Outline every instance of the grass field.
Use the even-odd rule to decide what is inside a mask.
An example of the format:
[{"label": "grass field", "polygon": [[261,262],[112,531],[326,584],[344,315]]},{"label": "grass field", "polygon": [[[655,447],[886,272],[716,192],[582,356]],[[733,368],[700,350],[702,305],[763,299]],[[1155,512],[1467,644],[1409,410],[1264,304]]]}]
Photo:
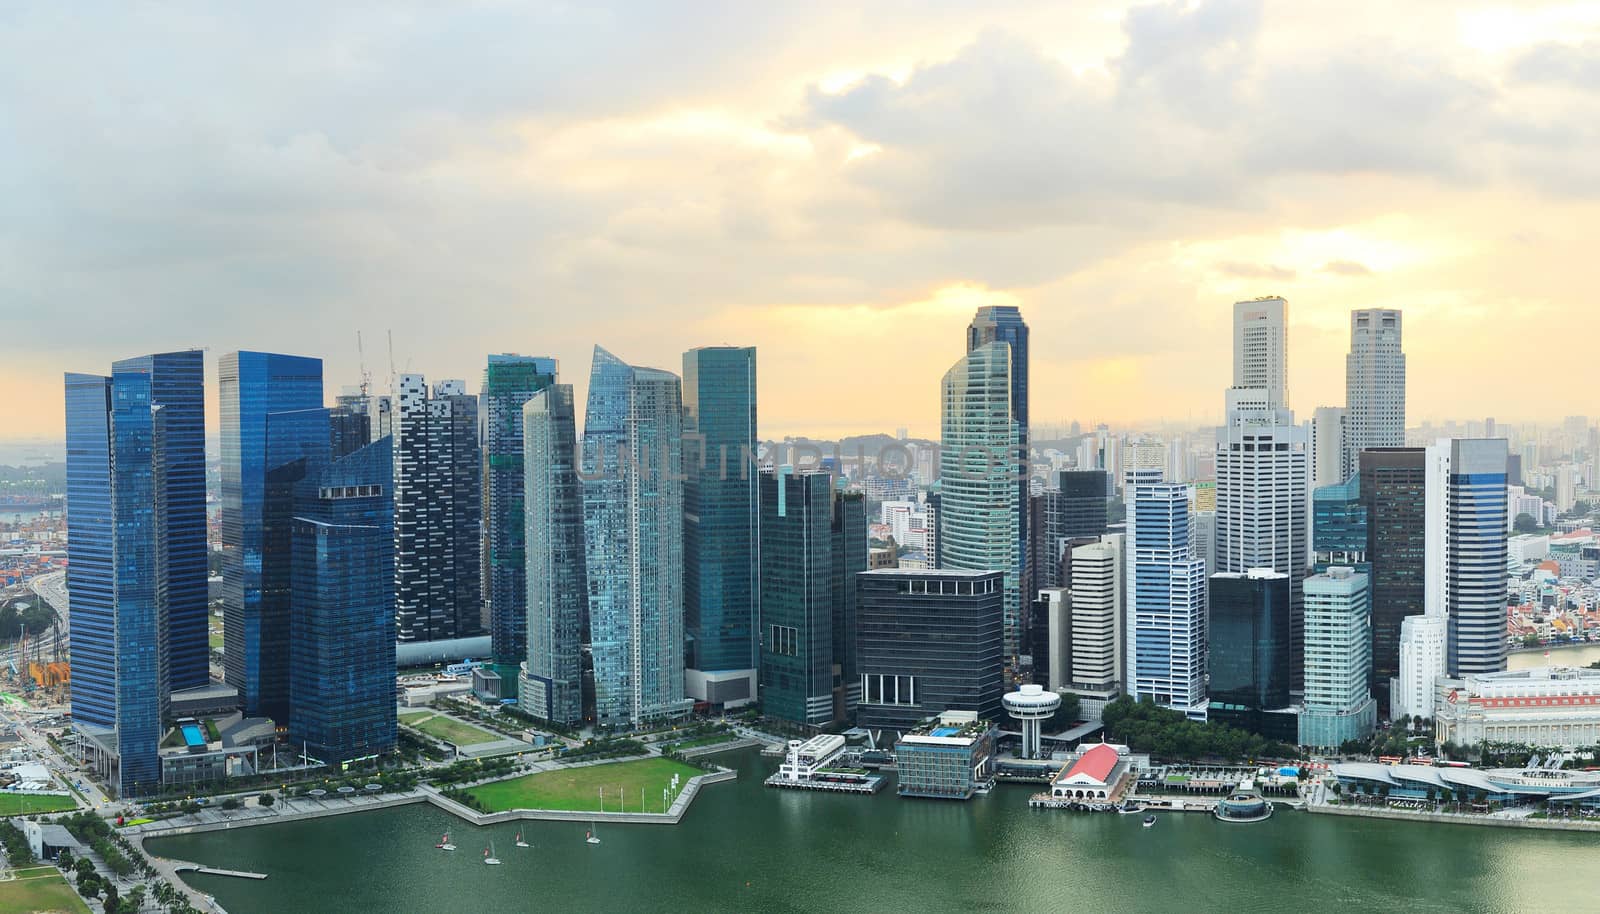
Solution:
[{"label": "grass field", "polygon": [[423,714],[413,714],[401,715],[402,722],[424,733],[460,746],[468,746],[496,741],[505,738],[488,730],[460,722],[453,719],[427,712]]},{"label": "grass field", "polygon": [[16,880],[0,882],[0,914],[58,914],[90,914],[90,910],[53,866],[41,866],[18,870]]},{"label": "grass field", "polygon": [[717,733],[695,739],[687,740],[670,745],[668,748],[675,751],[708,746],[734,741],[741,738],[737,733]]},{"label": "grass field", "polygon": [[34,795],[0,792],[0,817],[9,816],[63,811],[75,808],[76,804],[70,796]]},{"label": "grass field", "polygon": [[223,634],[221,630],[213,628],[209,630],[208,635],[209,648],[214,650],[224,647]]},{"label": "grass field", "polygon": [[699,769],[665,758],[651,758],[538,773],[511,780],[489,783],[467,791],[490,811],[517,809],[542,809],[584,811],[600,811],[600,790],[605,788],[605,811],[640,811],[641,797],[648,812],[661,812],[662,792],[675,773],[681,775],[680,786],[689,778],[704,773]]}]

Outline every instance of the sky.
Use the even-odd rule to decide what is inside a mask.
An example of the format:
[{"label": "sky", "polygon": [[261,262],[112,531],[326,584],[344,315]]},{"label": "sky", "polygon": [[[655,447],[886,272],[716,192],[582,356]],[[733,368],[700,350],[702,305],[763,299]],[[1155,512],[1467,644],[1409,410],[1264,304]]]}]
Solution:
[{"label": "sky", "polygon": [[322,356],[330,395],[360,379],[357,331],[379,388],[393,367],[478,384],[486,352],[554,355],[581,398],[596,342],[631,363],[680,370],[683,349],[720,343],[759,347],[761,434],[937,433],[939,378],[963,352],[965,325],[979,304],[1019,304],[1032,329],[1033,422],[1215,422],[1230,376],[1231,302],[1264,294],[1290,300],[1290,401],[1299,414],[1341,402],[1350,309],[1403,308],[1411,419],[1600,415],[1594,239],[1600,238],[1600,3],[1340,2],[875,2],[869,3],[4,3],[0,24],[0,437],[62,437],[62,372],[105,371],[116,357],[204,346],[214,411],[216,356],[241,347]]}]

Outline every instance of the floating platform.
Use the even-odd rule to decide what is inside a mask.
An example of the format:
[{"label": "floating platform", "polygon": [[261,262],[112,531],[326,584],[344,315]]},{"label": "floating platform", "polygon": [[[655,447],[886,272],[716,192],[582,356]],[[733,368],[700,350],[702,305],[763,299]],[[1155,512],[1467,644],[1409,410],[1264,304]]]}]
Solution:
[{"label": "floating platform", "polygon": [[848,782],[812,780],[794,780],[780,779],[776,774],[763,781],[766,786],[787,789],[809,790],[840,793],[873,794],[883,787],[886,779],[875,775]]}]

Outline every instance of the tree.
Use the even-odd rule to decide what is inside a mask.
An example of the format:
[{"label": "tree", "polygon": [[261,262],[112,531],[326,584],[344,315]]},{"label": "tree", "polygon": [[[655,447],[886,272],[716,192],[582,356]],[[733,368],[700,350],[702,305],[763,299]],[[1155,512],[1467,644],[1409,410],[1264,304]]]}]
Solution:
[{"label": "tree", "polygon": [[270,793],[264,793],[258,796],[258,805],[265,807],[271,807],[275,801],[275,797]]},{"label": "tree", "polygon": [[1535,518],[1527,513],[1519,513],[1514,521],[1514,529],[1516,533],[1531,533],[1537,531],[1539,526]]}]

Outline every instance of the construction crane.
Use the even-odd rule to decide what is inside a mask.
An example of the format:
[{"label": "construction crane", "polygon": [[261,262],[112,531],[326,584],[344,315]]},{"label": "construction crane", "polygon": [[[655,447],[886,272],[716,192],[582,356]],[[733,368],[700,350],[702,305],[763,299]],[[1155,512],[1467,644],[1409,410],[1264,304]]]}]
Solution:
[{"label": "construction crane", "polygon": [[357,329],[358,356],[361,380],[360,391],[363,401],[370,395],[371,376],[366,366],[361,332]]}]

